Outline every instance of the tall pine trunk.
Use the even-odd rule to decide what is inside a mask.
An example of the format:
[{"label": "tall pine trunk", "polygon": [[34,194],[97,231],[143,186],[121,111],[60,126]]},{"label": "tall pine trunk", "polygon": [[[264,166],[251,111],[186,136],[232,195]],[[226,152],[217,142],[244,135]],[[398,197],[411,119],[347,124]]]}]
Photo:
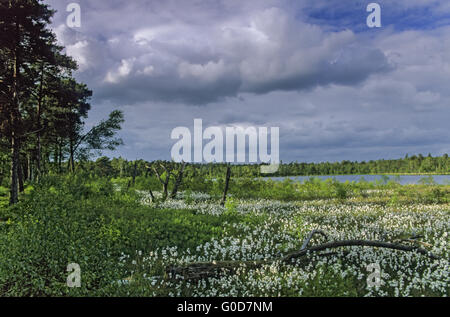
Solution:
[{"label": "tall pine trunk", "polygon": [[29,153],[27,153],[27,170],[28,168],[27,177],[28,181],[33,181],[33,172],[32,163],[31,154]]},{"label": "tall pine trunk", "polygon": [[41,67],[41,74],[39,92],[38,100],[37,119],[38,126],[37,139],[37,143],[36,147],[37,151],[36,156],[36,166],[37,176],[40,177],[41,171],[41,156],[42,158],[41,151],[41,117],[42,109],[43,91],[44,69],[44,62],[42,62]]},{"label": "tall pine trunk", "polygon": [[24,158],[22,158],[21,165],[23,173],[23,177],[24,181],[29,181],[29,177],[28,172],[29,171],[28,166],[28,160],[26,155],[24,160]]},{"label": "tall pine trunk", "polygon": [[70,152],[69,167],[71,172],[74,173],[75,169],[74,162],[74,149],[73,142],[74,141],[70,140]]},{"label": "tall pine trunk", "polygon": [[18,139],[15,134],[15,132],[12,132],[11,143],[11,166],[10,177],[11,177],[10,181],[11,185],[10,190],[10,205],[16,204],[18,201],[18,180],[19,158],[19,150],[20,152],[19,146]]},{"label": "tall pine trunk", "polygon": [[[10,189],[10,205],[16,204],[18,201],[18,181],[19,157],[20,149],[18,132],[17,132],[19,124],[18,123],[20,114],[19,109],[18,83],[19,63],[18,50],[14,51],[13,70],[13,78],[11,87],[12,91],[12,96],[10,114],[11,143],[11,148],[10,150],[11,154]],[[16,23],[17,35],[19,34],[19,30],[18,23]]]},{"label": "tall pine trunk", "polygon": [[21,163],[20,157],[20,153],[19,155],[18,172],[18,182],[19,192],[22,193],[24,192],[24,172],[23,167]]},{"label": "tall pine trunk", "polygon": [[63,159],[62,148],[62,142],[61,140],[58,144],[58,173],[62,174],[62,163]]}]

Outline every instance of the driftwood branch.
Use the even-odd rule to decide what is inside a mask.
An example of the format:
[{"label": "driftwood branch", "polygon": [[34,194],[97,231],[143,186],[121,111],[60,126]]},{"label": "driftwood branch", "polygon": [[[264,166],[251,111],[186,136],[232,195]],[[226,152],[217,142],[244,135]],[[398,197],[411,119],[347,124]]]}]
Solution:
[{"label": "driftwood branch", "polygon": [[[233,274],[239,267],[256,268],[279,261],[286,264],[294,264],[299,259],[303,258],[309,254],[335,248],[356,246],[365,247],[372,247],[385,248],[407,252],[415,252],[433,259],[439,259],[439,257],[425,249],[415,246],[405,245],[381,241],[359,240],[341,240],[328,242],[310,247],[307,247],[313,236],[316,234],[323,235],[327,240],[327,235],[323,232],[319,230],[313,230],[304,241],[300,250],[290,253],[283,257],[265,260],[247,261],[224,261],[202,262],[192,263],[184,266],[176,267],[170,266],[166,268],[166,272],[171,278],[182,277],[189,280],[196,280],[207,277],[216,276],[221,273]],[[336,251],[327,253],[318,253],[319,256],[337,255]]]}]

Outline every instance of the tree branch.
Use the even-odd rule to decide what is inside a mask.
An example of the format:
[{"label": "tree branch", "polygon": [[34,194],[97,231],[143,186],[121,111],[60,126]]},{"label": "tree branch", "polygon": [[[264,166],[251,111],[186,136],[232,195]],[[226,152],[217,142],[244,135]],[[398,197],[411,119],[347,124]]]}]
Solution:
[{"label": "tree branch", "polygon": [[[166,272],[171,278],[175,278],[180,275],[185,279],[194,280],[217,275],[221,273],[231,273],[235,272],[237,268],[244,266],[248,268],[256,268],[279,261],[286,264],[295,264],[295,260],[304,257],[309,254],[329,249],[333,249],[341,247],[361,246],[385,248],[407,252],[416,252],[432,259],[439,259],[441,258],[426,250],[416,246],[410,246],[387,242],[380,241],[360,240],[341,240],[328,242],[307,248],[307,246],[314,234],[319,234],[327,238],[326,234],[319,230],[313,230],[306,238],[300,250],[290,253],[283,257],[266,260],[248,261],[224,261],[202,262],[193,263],[178,267],[170,266],[166,267]],[[337,255],[334,252],[318,255],[322,256]]]}]

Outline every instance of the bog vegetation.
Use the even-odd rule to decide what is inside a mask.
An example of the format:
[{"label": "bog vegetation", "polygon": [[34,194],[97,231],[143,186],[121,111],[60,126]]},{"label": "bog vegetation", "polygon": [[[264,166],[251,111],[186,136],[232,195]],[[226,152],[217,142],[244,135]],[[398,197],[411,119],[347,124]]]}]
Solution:
[{"label": "bog vegetation", "polygon": [[[11,207],[2,207],[0,216],[0,296],[7,296],[183,296],[212,296],[217,295],[240,296],[447,296],[449,288],[448,259],[449,203],[450,185],[399,185],[394,182],[380,183],[343,183],[313,179],[300,184],[290,181],[278,182],[244,177],[231,179],[225,205],[221,205],[226,174],[219,178],[185,176],[174,198],[170,195],[178,177],[172,173],[166,199],[160,179],[154,174],[132,177],[113,177],[93,175],[81,171],[72,175],[50,175],[42,178],[39,184],[27,184],[19,203]],[[358,246],[339,248],[325,256],[321,253],[311,254],[295,263],[278,262],[284,255],[300,250],[304,240],[312,230],[322,230],[330,241],[356,239],[400,243],[425,249],[438,258],[431,258],[419,253]],[[225,272],[197,279],[170,273],[171,268],[202,262],[216,263],[221,261],[234,261],[239,264],[233,272]],[[81,268],[81,288],[69,288],[66,283],[68,263],[78,263]],[[367,264],[378,263],[381,269],[381,286],[369,287]],[[256,268],[243,264],[262,260],[275,260]],[[319,235],[309,243],[313,246],[323,242]],[[7,188],[1,188],[5,205],[7,205]]]},{"label": "bog vegetation", "polygon": [[[373,183],[364,181],[341,183],[334,180],[323,181],[313,178],[303,182],[265,180],[261,177],[258,165],[229,166],[224,164],[184,164],[170,162],[97,158],[104,149],[112,150],[123,143],[116,135],[124,119],[121,111],[112,111],[108,118],[87,130],[84,123],[90,109],[91,91],[72,77],[77,65],[56,43],[55,35],[47,28],[53,12],[39,0],[0,1],[0,296],[343,296],[447,296],[449,292],[448,242],[450,185],[435,185],[431,175],[419,185],[400,185],[387,177]],[[302,163],[282,164],[277,175],[309,175],[363,173],[450,173],[449,155],[438,157],[416,155],[399,160],[310,164]],[[325,241],[375,241],[405,246],[403,250],[381,247],[353,245],[312,252],[314,247]],[[72,288],[67,285],[67,265],[76,262],[81,268],[81,286]],[[321,230],[305,246],[311,252],[286,262],[287,255],[303,250],[304,242],[313,230]],[[372,263],[380,266],[379,284],[369,283]],[[220,270],[207,271],[211,266]]]}]

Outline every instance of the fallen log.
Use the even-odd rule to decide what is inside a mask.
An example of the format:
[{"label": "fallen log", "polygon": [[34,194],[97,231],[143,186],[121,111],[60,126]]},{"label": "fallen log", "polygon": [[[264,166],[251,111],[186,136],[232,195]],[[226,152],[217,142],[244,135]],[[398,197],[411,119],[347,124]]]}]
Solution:
[{"label": "fallen log", "polygon": [[[292,252],[283,257],[265,260],[247,261],[226,261],[198,262],[176,267],[172,266],[166,267],[166,274],[171,278],[176,278],[180,277],[187,280],[198,280],[204,278],[216,276],[224,273],[229,274],[235,273],[238,268],[245,267],[250,269],[259,267],[279,261],[286,264],[294,264],[299,259],[303,258],[309,254],[335,248],[356,246],[365,247],[373,247],[384,248],[408,252],[415,252],[433,259],[439,259],[439,257],[425,249],[415,246],[405,245],[381,241],[361,240],[341,240],[328,242],[307,248],[307,246],[314,234],[319,234],[327,238],[325,233],[318,230],[314,230],[308,235],[299,251]],[[319,256],[337,255],[336,251],[331,253],[319,254]]]},{"label": "fallen log", "polygon": [[437,256],[425,249],[415,246],[411,246],[393,243],[381,241],[361,240],[342,240],[338,241],[334,241],[314,246],[313,247],[288,254],[283,260],[284,262],[288,262],[294,259],[304,256],[309,252],[316,252],[321,251],[332,248],[344,247],[355,246],[364,246],[385,248],[403,251],[408,252],[416,252],[432,259],[440,259]]}]

